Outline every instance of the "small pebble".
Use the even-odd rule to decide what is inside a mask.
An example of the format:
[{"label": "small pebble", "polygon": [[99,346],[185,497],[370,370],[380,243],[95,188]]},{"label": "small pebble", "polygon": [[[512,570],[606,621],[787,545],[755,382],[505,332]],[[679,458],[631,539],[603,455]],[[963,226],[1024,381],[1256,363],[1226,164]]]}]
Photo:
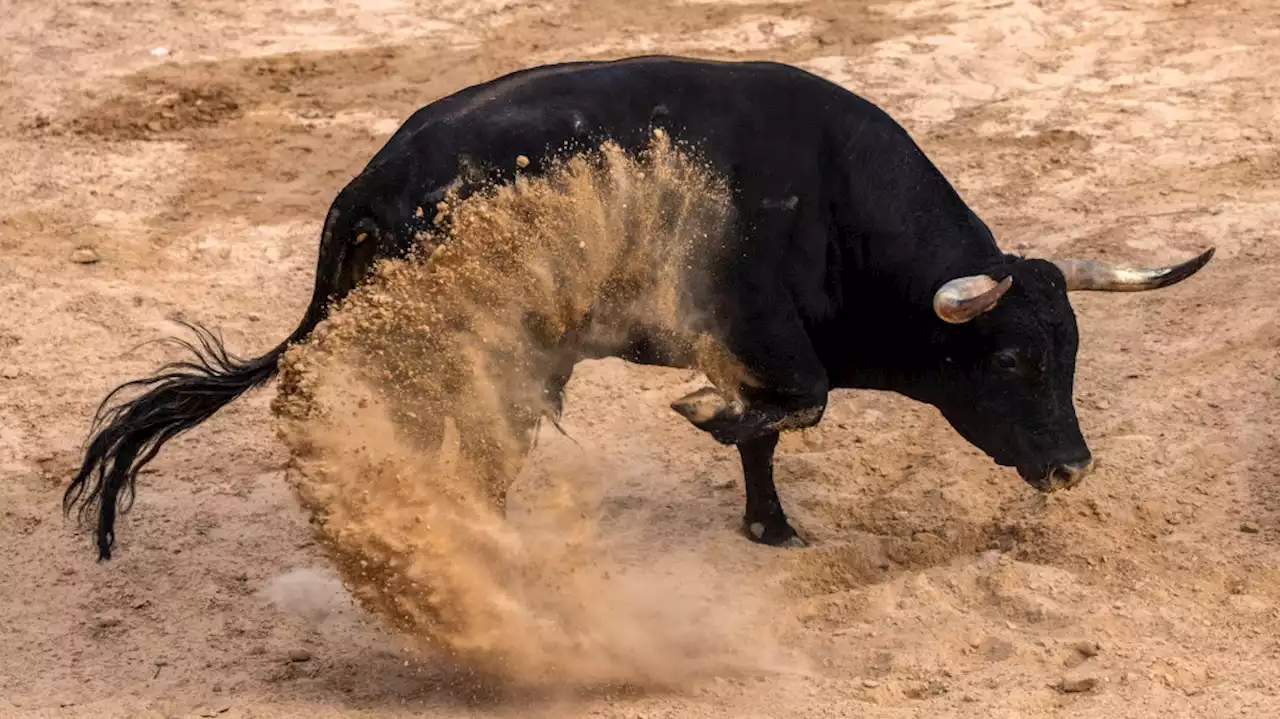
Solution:
[{"label": "small pebble", "polygon": [[117,616],[109,614],[105,614],[97,616],[93,619],[92,624],[93,628],[103,629],[115,627],[121,624],[121,618]]},{"label": "small pebble", "polygon": [[204,718],[215,717],[229,712],[231,708],[231,704],[228,702],[220,702],[204,708],[200,710],[200,716]]},{"label": "small pebble", "polygon": [[976,649],[981,652],[982,656],[989,661],[997,662],[1009,659],[1017,654],[1017,647],[1013,642],[997,637],[993,636],[985,639],[981,643]]},{"label": "small pebble", "polygon": [[1097,643],[1089,641],[1083,641],[1072,646],[1074,650],[1085,657],[1091,658],[1097,656],[1100,651],[1100,647]]},{"label": "small pebble", "polygon": [[71,261],[78,264],[94,264],[100,261],[100,257],[94,248],[87,246],[83,246],[74,250],[69,257]]},{"label": "small pebble", "polygon": [[7,379],[16,379],[19,375],[19,371],[17,367],[13,366],[0,367],[0,377]]},{"label": "small pebble", "polygon": [[863,679],[862,684],[865,688],[872,689],[879,687],[881,685],[878,681],[871,679]]},{"label": "small pebble", "polygon": [[1070,675],[1063,678],[1059,686],[1062,691],[1068,693],[1082,693],[1091,691],[1098,685],[1099,681],[1097,677],[1088,675]]},{"label": "small pebble", "polygon": [[516,166],[522,169],[526,167],[531,163],[528,157],[524,155],[518,155],[516,158]]},{"label": "small pebble", "polygon": [[289,650],[288,657],[291,662],[306,662],[312,660],[312,654],[309,650],[302,648]]},{"label": "small pebble", "polygon": [[1245,522],[1240,525],[1240,531],[1249,534],[1255,534],[1259,533],[1260,529],[1258,525],[1252,522]]}]

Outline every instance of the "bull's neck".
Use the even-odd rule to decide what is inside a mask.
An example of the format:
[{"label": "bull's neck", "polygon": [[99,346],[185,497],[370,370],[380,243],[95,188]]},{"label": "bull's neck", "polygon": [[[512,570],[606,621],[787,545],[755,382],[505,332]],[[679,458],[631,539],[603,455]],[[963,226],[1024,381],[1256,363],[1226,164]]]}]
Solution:
[{"label": "bull's neck", "polygon": [[885,300],[928,307],[935,289],[949,279],[981,271],[1002,256],[991,233],[904,128],[878,108],[858,98],[834,134],[838,139],[842,181],[839,223],[848,281],[861,286],[870,277],[879,291],[889,293]]},{"label": "bull's neck", "polygon": [[841,226],[846,229],[841,239],[843,299],[838,321],[824,340],[826,354],[844,367],[833,367],[833,381],[844,386],[894,390],[913,396],[920,377],[927,376],[931,360],[930,345],[940,322],[932,310],[933,295],[942,284],[958,277],[980,273],[1001,262],[1004,257],[988,228],[917,148],[898,146],[899,156],[887,165],[898,170],[871,175],[860,173],[850,180],[850,190],[856,198]]}]

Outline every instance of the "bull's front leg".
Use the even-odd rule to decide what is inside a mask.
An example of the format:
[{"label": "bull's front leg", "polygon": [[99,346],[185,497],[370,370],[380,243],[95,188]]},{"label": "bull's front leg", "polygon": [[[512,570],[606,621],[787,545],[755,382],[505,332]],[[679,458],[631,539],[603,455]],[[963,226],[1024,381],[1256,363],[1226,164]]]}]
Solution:
[{"label": "bull's front leg", "polygon": [[742,373],[707,371],[716,388],[703,388],[672,403],[672,408],[721,443],[736,445],[742,462],[746,495],[743,531],[752,541],[773,546],[805,546],[785,517],[774,483],[773,459],[780,432],[815,426],[825,411],[829,387],[827,374],[795,312],[774,304],[747,314],[753,321],[731,335],[728,356]]},{"label": "bull's front leg", "polygon": [[816,425],[824,414],[826,393],[800,393],[796,394],[744,389],[738,397],[731,397],[712,386],[695,391],[673,402],[671,407],[698,428],[708,433],[717,441],[726,445],[740,445],[788,430],[802,429]]},{"label": "bull's front leg", "polygon": [[773,305],[750,313],[729,336],[722,349],[705,352],[699,363],[716,386],[698,390],[672,403],[671,408],[724,445],[738,445],[783,431],[802,429],[816,425],[824,413],[830,384],[825,369],[813,347],[804,326],[792,308]]},{"label": "bull's front leg", "polygon": [[774,484],[773,467],[774,453],[779,440],[779,434],[775,432],[737,445],[743,468],[746,502],[742,528],[748,538],[758,543],[773,546],[802,547],[807,545],[788,522]]},{"label": "bull's front leg", "polygon": [[[745,535],[754,542],[774,546],[802,547],[806,545],[788,522],[774,483],[774,455],[780,436],[778,430],[768,430],[758,436],[736,443],[742,466],[746,498],[742,528]],[[694,393],[672,405],[697,426],[706,429],[705,425],[716,420],[714,408],[721,408],[727,403],[717,390],[707,388]]]}]

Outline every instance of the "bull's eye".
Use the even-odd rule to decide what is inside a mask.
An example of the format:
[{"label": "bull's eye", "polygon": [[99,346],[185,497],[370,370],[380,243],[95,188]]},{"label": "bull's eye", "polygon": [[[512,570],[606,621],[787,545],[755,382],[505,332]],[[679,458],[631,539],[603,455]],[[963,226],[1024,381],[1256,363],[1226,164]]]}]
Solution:
[{"label": "bull's eye", "polygon": [[1007,371],[1013,371],[1017,369],[1018,363],[1016,355],[1011,352],[1006,351],[996,352],[994,359],[997,366],[1001,369]]}]

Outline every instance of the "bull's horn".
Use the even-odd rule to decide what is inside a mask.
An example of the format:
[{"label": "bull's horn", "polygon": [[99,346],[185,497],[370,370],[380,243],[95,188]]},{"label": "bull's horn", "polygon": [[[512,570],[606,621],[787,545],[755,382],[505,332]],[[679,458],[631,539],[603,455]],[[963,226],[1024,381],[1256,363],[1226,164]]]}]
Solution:
[{"label": "bull's horn", "polygon": [[976,275],[957,278],[947,282],[936,292],[933,301],[933,307],[938,317],[948,323],[959,324],[964,323],[993,308],[1012,285],[1012,277],[1007,277],[999,282],[986,275]]},{"label": "bull's horn", "polygon": [[1126,268],[1112,267],[1094,260],[1053,260],[1054,264],[1062,271],[1066,279],[1067,291],[1142,291],[1158,289],[1178,283],[1194,274],[1207,264],[1214,254],[1216,248],[1211,248],[1198,256],[1181,264],[1160,268]]}]

